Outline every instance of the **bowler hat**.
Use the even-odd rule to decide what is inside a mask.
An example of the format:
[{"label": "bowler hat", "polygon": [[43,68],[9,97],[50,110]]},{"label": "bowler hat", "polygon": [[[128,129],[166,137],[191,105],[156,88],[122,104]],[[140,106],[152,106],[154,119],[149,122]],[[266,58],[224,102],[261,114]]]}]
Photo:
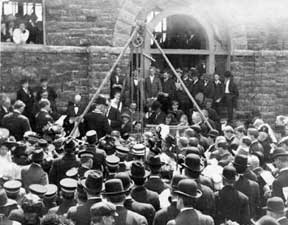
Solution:
[{"label": "bowler hat", "polygon": [[99,96],[95,101],[96,104],[99,105],[107,105],[107,99],[105,97],[101,96]]},{"label": "bowler hat", "polygon": [[236,179],[237,172],[236,171],[235,167],[231,166],[232,165],[228,165],[224,167],[222,173],[223,176],[226,180],[231,181],[235,181]]},{"label": "bowler hat", "polygon": [[90,170],[88,174],[86,179],[81,181],[81,182],[83,186],[86,190],[88,193],[97,194],[102,190],[103,180],[103,175],[101,171],[95,170]]},{"label": "bowler hat", "polygon": [[93,218],[96,217],[111,216],[116,216],[118,215],[116,211],[116,206],[113,204],[109,202],[100,201],[102,202],[95,203],[90,209],[91,220],[93,221]]},{"label": "bowler hat", "polygon": [[149,176],[150,174],[150,172],[146,170],[145,169],[145,168],[142,162],[138,161],[136,161],[132,163],[131,168],[129,172],[129,175],[133,178],[145,178]]},{"label": "bowler hat", "polygon": [[171,186],[173,189],[177,189],[177,186],[180,181],[188,177],[185,176],[180,174],[176,174],[174,175],[173,176],[171,180]]},{"label": "bowler hat", "polygon": [[265,210],[266,210],[277,213],[282,213],[288,210],[285,207],[283,199],[279,197],[272,197],[267,200],[267,203],[265,207],[262,208]]},{"label": "bowler hat", "polygon": [[195,154],[188,154],[185,158],[184,163],[182,165],[187,169],[193,172],[201,172],[204,168],[205,167],[201,164],[201,160],[199,155]]},{"label": "bowler hat", "polygon": [[182,196],[191,198],[196,199],[197,199],[202,196],[202,193],[198,188],[197,184],[194,180],[190,179],[186,179],[188,178],[180,180],[177,186],[177,190],[174,191],[174,193],[175,193]]},{"label": "bowler hat", "polygon": [[134,183],[129,176],[127,172],[120,172],[116,174],[115,177],[116,178],[121,180],[123,185],[123,187],[125,191],[129,191],[134,185]]},{"label": "bowler hat", "polygon": [[160,167],[164,164],[161,160],[160,156],[158,155],[150,157],[147,163],[150,167]]},{"label": "bowler hat", "polygon": [[285,149],[281,147],[279,147],[275,149],[273,153],[272,158],[275,159],[282,156],[288,156],[288,151]]},{"label": "bowler hat", "polygon": [[126,190],[124,190],[122,181],[119,179],[109,179],[111,180],[107,180],[104,185],[105,186],[105,190],[102,193],[102,195],[118,195],[125,194],[126,192]]}]

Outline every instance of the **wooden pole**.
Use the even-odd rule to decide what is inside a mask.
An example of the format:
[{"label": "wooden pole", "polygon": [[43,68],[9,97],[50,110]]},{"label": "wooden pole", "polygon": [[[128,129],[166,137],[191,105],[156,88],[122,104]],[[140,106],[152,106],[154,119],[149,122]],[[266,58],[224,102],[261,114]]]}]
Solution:
[{"label": "wooden pole", "polygon": [[77,129],[80,123],[84,117],[87,113],[94,101],[99,95],[101,91],[107,82],[108,82],[111,75],[117,65],[122,57],[129,46],[130,42],[131,42],[138,31],[139,27],[140,26],[136,26],[135,30],[133,32],[130,37],[127,41],[121,52],[115,62],[111,68],[107,73],[107,74],[100,85],[95,93],[92,97],[82,114],[80,116],[78,120],[76,120],[75,124],[73,129],[68,137],[68,141],[71,138],[75,138],[75,132]]},{"label": "wooden pole", "polygon": [[161,53],[167,63],[174,74],[177,78],[188,96],[195,106],[198,111],[202,116],[205,122],[208,126],[211,131],[213,128],[203,113],[201,109],[198,104],[194,98],[191,94],[186,86],[179,75],[178,74],[168,58],[163,50],[160,46],[158,42],[153,35],[149,28],[146,25],[146,29],[148,33],[155,43],[157,47]]}]

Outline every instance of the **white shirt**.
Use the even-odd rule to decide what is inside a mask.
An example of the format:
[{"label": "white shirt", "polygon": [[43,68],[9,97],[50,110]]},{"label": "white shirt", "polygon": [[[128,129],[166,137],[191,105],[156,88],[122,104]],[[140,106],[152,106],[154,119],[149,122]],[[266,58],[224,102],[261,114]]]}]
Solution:
[{"label": "white shirt", "polygon": [[14,30],[13,35],[13,41],[17,44],[25,44],[29,37],[29,32],[26,28],[24,33],[18,28]]},{"label": "white shirt", "polygon": [[230,79],[229,78],[226,82],[225,87],[225,94],[230,94],[229,87],[230,83]]},{"label": "white shirt", "polygon": [[154,80],[154,76],[150,76],[150,80],[152,84]]}]

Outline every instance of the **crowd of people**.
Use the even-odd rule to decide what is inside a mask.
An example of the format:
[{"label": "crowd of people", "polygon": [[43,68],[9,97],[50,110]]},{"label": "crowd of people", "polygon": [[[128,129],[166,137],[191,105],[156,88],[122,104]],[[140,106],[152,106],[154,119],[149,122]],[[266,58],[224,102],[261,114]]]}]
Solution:
[{"label": "crowd of people", "polygon": [[[101,95],[97,98],[86,115],[81,117],[86,105],[78,93],[68,104],[64,113],[57,109],[57,91],[50,87],[47,79],[41,79],[40,86],[32,90],[29,86],[29,79],[23,79],[12,105],[9,96],[2,96],[0,111],[0,224],[45,225],[115,225],[143,225],[234,224],[245,225],[252,224],[287,225],[286,209],[288,192],[288,137],[286,131],[287,119],[284,115],[277,117],[275,124],[267,124],[260,117],[244,122],[234,121],[233,110],[238,94],[237,87],[233,81],[231,72],[226,72],[223,79],[215,73],[212,81],[194,68],[187,71],[177,70],[189,91],[199,104],[201,111],[197,111],[178,81],[167,70],[160,75],[154,67],[149,68],[149,76],[144,80],[138,80],[137,70],[133,72],[134,78],[127,81],[118,66],[111,79],[111,96],[110,100]],[[221,125],[219,114],[221,103],[227,108],[228,122]],[[171,128],[164,136],[162,123]],[[140,95],[144,110],[137,101]],[[80,125],[75,129],[75,124]]]}]

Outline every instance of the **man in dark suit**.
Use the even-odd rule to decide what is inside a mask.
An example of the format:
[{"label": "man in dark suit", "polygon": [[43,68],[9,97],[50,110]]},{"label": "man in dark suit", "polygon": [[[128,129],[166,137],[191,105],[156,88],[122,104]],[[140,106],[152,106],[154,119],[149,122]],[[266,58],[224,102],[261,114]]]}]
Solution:
[{"label": "man in dark suit", "polygon": [[103,179],[103,175],[101,171],[95,170],[91,170],[88,174],[86,179],[81,181],[81,183],[87,195],[88,201],[83,204],[74,206],[69,209],[67,214],[67,218],[72,220],[75,224],[76,225],[90,225],[91,220],[90,209],[94,204],[102,201],[101,196],[100,198],[100,193],[102,189]]},{"label": "man in dark suit", "polygon": [[13,110],[11,106],[11,101],[9,97],[5,95],[3,96],[1,96],[1,100],[0,113],[0,125],[1,125],[3,117],[7,114]]},{"label": "man in dark suit", "polygon": [[121,74],[121,68],[118,66],[116,66],[115,70],[110,79],[110,97],[111,99],[114,95],[114,89],[117,88],[121,88],[122,90],[124,82],[125,78],[126,77]]},{"label": "man in dark suit", "polygon": [[195,209],[196,205],[196,201],[202,194],[202,192],[198,189],[197,184],[196,182],[191,179],[183,179],[178,183],[176,192],[174,193],[178,196],[177,207],[180,211],[180,212],[175,219],[168,222],[167,225],[185,225],[193,223],[197,224],[214,225],[214,222],[211,216],[206,215]]},{"label": "man in dark suit", "polygon": [[286,216],[284,200],[279,197],[272,197],[267,200],[267,204],[266,207],[263,208],[266,209],[266,214],[277,220],[277,222],[281,225],[288,225],[288,220]]},{"label": "man in dark suit", "polygon": [[123,225],[121,224],[130,225],[146,225],[148,224],[146,218],[139,214],[135,212],[129,210],[124,207],[124,203],[126,198],[125,192],[128,190],[124,190],[122,182],[120,179],[110,179],[105,182],[105,190],[102,194],[108,201],[116,205],[116,211],[118,215],[115,219],[116,220],[115,225]]},{"label": "man in dark suit", "polygon": [[192,70],[191,73],[192,81],[191,83],[190,92],[192,95],[194,97],[200,93],[203,93],[203,80],[199,79],[199,72],[196,70]]},{"label": "man in dark suit", "polygon": [[34,152],[32,154],[32,163],[29,165],[22,168],[21,173],[21,180],[23,184],[23,186],[28,192],[30,184],[37,184],[46,185],[49,183],[48,180],[48,176],[46,172],[43,169],[41,165],[43,163],[44,153],[42,149],[37,149],[39,150],[34,150]]},{"label": "man in dark suit", "polygon": [[17,100],[20,100],[26,104],[24,105],[26,105],[24,110],[23,115],[27,116],[30,121],[31,124],[33,124],[34,117],[33,113],[34,97],[32,91],[29,86],[29,82],[28,79],[24,79],[22,80],[21,81],[21,86],[20,90],[17,91]]},{"label": "man in dark suit", "polygon": [[107,102],[105,98],[101,96],[96,99],[96,105],[92,112],[88,113],[84,116],[84,120],[82,124],[82,136],[86,134],[87,131],[94,130],[97,132],[97,136],[99,139],[106,135],[106,134],[110,134],[112,130],[108,120],[106,116],[105,116],[107,108]]},{"label": "man in dark suit", "polygon": [[120,111],[116,108],[110,105],[108,108],[107,113],[106,113],[110,126],[113,129],[111,130],[116,130],[120,131],[121,125],[121,115]]},{"label": "man in dark suit", "polygon": [[68,102],[67,108],[65,114],[68,116],[64,119],[64,123],[63,126],[66,132],[66,133],[70,133],[74,127],[75,122],[80,115],[81,115],[84,110],[84,108],[82,104],[81,103],[81,96],[77,94],[77,95],[74,96],[74,100]]},{"label": "man in dark suit", "polygon": [[175,99],[176,95],[176,90],[175,81],[172,79],[171,79],[169,71],[164,71],[163,75],[162,86],[162,90],[166,97],[168,97],[170,101],[168,102],[170,102]]},{"label": "man in dark suit", "polygon": [[203,93],[205,98],[213,98],[214,94],[214,86],[213,82],[210,78],[208,74],[204,74],[203,77]]},{"label": "man in dark suit", "polygon": [[152,103],[151,110],[152,108],[152,112],[151,116],[148,119],[148,123],[151,124],[165,124],[165,122],[166,114],[162,111],[160,102],[159,101],[155,101]]},{"label": "man in dark suit", "polygon": [[255,219],[259,216],[260,196],[260,191],[258,183],[254,181],[250,180],[244,175],[247,170],[248,157],[240,154],[237,154],[234,159],[233,164],[237,172],[240,176],[234,185],[237,190],[241,192],[247,196],[249,201],[250,217]]},{"label": "man in dark suit", "polygon": [[232,123],[233,121],[233,109],[236,108],[237,104],[237,100],[239,95],[238,89],[236,85],[233,80],[233,77],[230,71],[226,71],[224,74],[225,79],[224,94],[224,99],[225,105],[227,109],[228,121],[228,123]]},{"label": "man in dark suit", "polygon": [[232,166],[225,166],[222,173],[223,175],[223,181],[224,187],[220,191],[216,193],[216,209],[215,224],[218,225],[223,223],[227,220],[231,220],[240,224],[250,224],[250,217],[248,197],[234,187],[235,182],[237,173],[235,168]]},{"label": "man in dark suit", "polygon": [[49,124],[53,123],[54,121],[51,115],[50,114],[51,109],[50,106],[51,106],[49,100],[44,99],[39,102],[40,110],[36,115],[35,120],[35,130],[38,134],[43,135],[44,131],[48,128]]},{"label": "man in dark suit", "polygon": [[45,91],[49,92],[48,93],[48,99],[51,103],[53,106],[56,101],[57,95],[54,89],[53,88],[48,86],[48,79],[46,78],[41,78],[40,83],[40,87],[36,88],[36,101],[40,101],[41,97],[41,94]]},{"label": "man in dark suit", "polygon": [[151,171],[151,174],[145,184],[145,187],[150,190],[159,193],[157,194],[161,194],[165,189],[169,188],[169,185],[165,183],[164,182],[161,178],[160,175],[161,168],[163,164],[161,161],[160,157],[161,156],[158,155],[150,157],[147,163],[148,164]]},{"label": "man in dark suit", "polygon": [[60,188],[61,186],[60,192],[62,199],[62,200],[61,204],[49,210],[49,213],[54,213],[58,215],[63,215],[67,213],[70,207],[72,207],[76,205],[75,197],[75,193],[77,186],[77,180],[69,178],[63,178],[60,182]]},{"label": "man in dark suit", "polygon": [[284,202],[287,200],[288,178],[288,153],[286,149],[279,147],[274,150],[273,157],[274,163],[279,170],[279,174],[278,175],[274,181],[272,185],[272,196],[276,196],[282,198]]},{"label": "man in dark suit", "polygon": [[131,179],[128,174],[129,173],[124,172],[120,172],[115,175],[115,176],[116,179],[120,179],[122,182],[124,190],[126,190],[125,195],[126,193],[126,198],[124,202],[124,207],[127,209],[137,213],[145,217],[149,225],[153,225],[152,224],[155,214],[155,210],[153,206],[151,204],[138,202],[133,199],[130,194],[131,189],[133,186],[134,185]]},{"label": "man in dark suit", "polygon": [[168,197],[168,199],[170,203],[170,205],[164,208],[163,208],[157,212],[156,211],[155,217],[153,223],[153,225],[166,225],[168,221],[175,219],[177,215],[178,215],[180,211],[177,207],[177,200],[178,202],[177,196],[175,193],[176,189],[177,191],[177,186],[180,181],[186,178],[184,175],[174,175],[171,181],[171,196]]},{"label": "man in dark suit", "polygon": [[221,103],[224,96],[224,85],[222,81],[220,80],[220,76],[217,74],[214,75],[213,88],[213,107],[219,115],[220,113],[220,103]]},{"label": "man in dark suit", "polygon": [[10,135],[15,137],[16,140],[19,141],[23,139],[23,136],[25,132],[31,130],[29,120],[26,116],[22,115],[23,112],[25,108],[25,104],[20,100],[17,100],[14,105],[14,109],[13,112],[10,113],[4,116],[4,117],[2,120],[2,126],[10,131]]},{"label": "man in dark suit", "polygon": [[70,169],[74,167],[76,167],[78,168],[80,164],[75,155],[75,149],[76,147],[74,141],[70,141],[69,143],[65,143],[64,146],[64,155],[60,158],[55,159],[52,163],[51,168],[49,172],[49,179],[50,183],[54,184],[58,186],[61,179],[65,178],[65,173]]},{"label": "man in dark suit", "polygon": [[152,98],[157,98],[159,92],[162,92],[162,87],[160,79],[157,77],[156,76],[156,68],[154,67],[150,67],[149,72],[149,77],[146,77],[144,83],[144,88],[145,98],[146,100]]},{"label": "man in dark suit", "polygon": [[134,161],[131,166],[130,175],[135,184],[135,187],[131,189],[131,194],[132,198],[139,202],[152,204],[154,208],[156,211],[160,209],[159,195],[155,192],[148,190],[144,185],[145,182],[147,178],[150,174],[147,170],[145,170],[143,163],[139,161]]}]

